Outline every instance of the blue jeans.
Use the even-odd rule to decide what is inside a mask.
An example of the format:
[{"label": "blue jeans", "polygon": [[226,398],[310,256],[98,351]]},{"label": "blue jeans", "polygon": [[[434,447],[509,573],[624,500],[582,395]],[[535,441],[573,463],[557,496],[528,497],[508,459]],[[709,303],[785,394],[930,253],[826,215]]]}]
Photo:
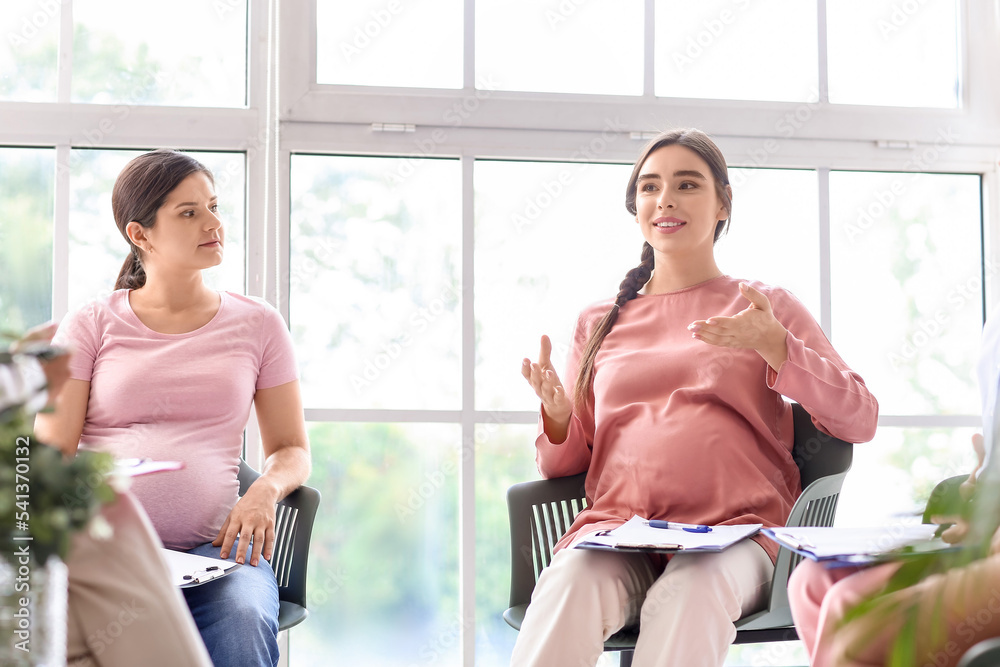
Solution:
[{"label": "blue jeans", "polygon": [[[181,589],[215,667],[275,667],[280,659],[277,642],[279,601],[276,579],[267,561],[262,556],[257,567],[249,565],[250,553],[248,549],[244,563],[229,574],[200,586]],[[221,548],[207,543],[191,549],[188,553],[219,559]],[[235,561],[235,544],[227,560]]]}]

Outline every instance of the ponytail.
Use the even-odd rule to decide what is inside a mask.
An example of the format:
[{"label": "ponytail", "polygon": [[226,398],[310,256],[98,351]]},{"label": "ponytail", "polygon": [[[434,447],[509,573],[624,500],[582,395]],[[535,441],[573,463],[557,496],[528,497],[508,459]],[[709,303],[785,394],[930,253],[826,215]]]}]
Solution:
[{"label": "ponytail", "polygon": [[146,275],[141,263],[137,255],[137,249],[133,248],[124,262],[121,269],[115,285],[115,290],[122,289],[137,289],[145,285],[146,279]]},{"label": "ponytail", "polygon": [[584,349],[580,364],[580,368],[574,392],[574,406],[582,407],[587,402],[592,388],[596,356],[604,340],[616,322],[621,308],[629,301],[636,298],[640,289],[650,280],[654,265],[653,247],[647,242],[643,245],[640,264],[629,271],[620,285],[620,289],[612,307],[598,323],[591,334]]}]

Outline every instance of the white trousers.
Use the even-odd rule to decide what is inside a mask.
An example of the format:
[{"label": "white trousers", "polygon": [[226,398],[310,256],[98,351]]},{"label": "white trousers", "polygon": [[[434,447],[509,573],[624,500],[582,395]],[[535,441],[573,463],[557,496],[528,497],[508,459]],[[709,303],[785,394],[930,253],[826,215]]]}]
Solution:
[{"label": "white trousers", "polygon": [[633,667],[702,666],[721,666],[736,633],[734,621],[765,606],[774,567],[767,553],[755,542],[746,540],[718,554],[676,554],[660,574],[647,556],[567,548],[558,552],[538,580],[512,654],[511,667],[593,667],[603,652],[603,641],[621,629],[639,623],[641,630],[634,653]]}]

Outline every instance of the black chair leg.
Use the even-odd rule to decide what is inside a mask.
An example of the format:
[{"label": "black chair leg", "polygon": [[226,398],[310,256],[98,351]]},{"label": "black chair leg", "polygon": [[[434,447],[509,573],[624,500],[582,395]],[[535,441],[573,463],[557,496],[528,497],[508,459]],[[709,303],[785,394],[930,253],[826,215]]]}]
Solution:
[{"label": "black chair leg", "polygon": [[633,650],[624,650],[620,652],[620,661],[619,663],[620,667],[631,667],[633,659]]}]

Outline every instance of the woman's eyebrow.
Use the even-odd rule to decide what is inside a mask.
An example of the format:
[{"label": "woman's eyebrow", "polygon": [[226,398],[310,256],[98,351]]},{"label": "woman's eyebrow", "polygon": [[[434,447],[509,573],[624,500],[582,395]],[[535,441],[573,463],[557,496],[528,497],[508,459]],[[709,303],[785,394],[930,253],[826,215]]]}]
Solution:
[{"label": "woman's eyebrow", "polygon": [[[197,206],[199,202],[183,202],[176,205],[175,204],[175,208],[178,208],[188,206]],[[219,198],[216,196],[209,199],[209,203],[216,202]]]},{"label": "woman's eyebrow", "polygon": [[[705,176],[700,172],[695,170],[678,170],[673,173],[673,178],[694,177],[703,180],[707,180]],[[638,176],[637,181],[650,180],[657,180],[661,178],[659,174],[651,173],[646,173]]]},{"label": "woman's eyebrow", "polygon": [[693,177],[698,178],[702,180],[707,180],[703,174],[698,171],[694,170],[681,170],[674,172],[674,178],[683,177]]}]

